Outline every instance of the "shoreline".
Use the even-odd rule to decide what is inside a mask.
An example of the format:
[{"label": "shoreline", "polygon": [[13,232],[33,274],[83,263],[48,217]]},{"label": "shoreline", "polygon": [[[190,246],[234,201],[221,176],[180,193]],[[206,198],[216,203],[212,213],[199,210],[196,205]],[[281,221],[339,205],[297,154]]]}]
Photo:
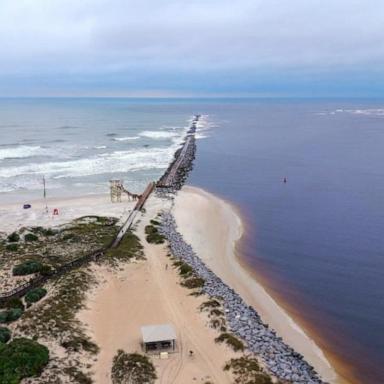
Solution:
[{"label": "shoreline", "polygon": [[249,274],[251,278],[258,282],[266,292],[276,303],[306,335],[310,339],[312,340],[328,362],[336,374],[335,384],[358,384],[360,380],[356,378],[354,368],[352,365],[348,365],[346,362],[336,355],[332,348],[332,345],[327,342],[327,338],[320,333],[311,322],[304,320],[299,313],[300,309],[286,299],[282,293],[278,292],[278,288],[284,288],[281,286],[273,286],[273,279],[269,279],[264,275],[262,270],[258,270],[255,266],[249,263],[243,256],[240,251],[236,251],[235,262],[239,263],[244,270]]},{"label": "shoreline", "polygon": [[[208,192],[199,188],[186,186],[176,196],[173,212],[179,230],[183,235],[187,243],[191,244],[194,249],[204,263],[219,277],[232,288],[250,305],[254,307],[266,323],[276,330],[277,334],[282,337],[287,344],[303,355],[305,359],[311,364],[325,381],[339,384],[344,382],[327,359],[323,351],[317,346],[315,342],[272,296],[264,288],[257,279],[251,268],[240,258],[235,245],[241,238],[244,232],[244,225],[238,212],[231,204]],[[204,214],[204,220],[190,220],[188,213],[193,205],[195,214]],[[225,237],[230,240],[223,247]],[[224,227],[224,232],[220,228]]]},{"label": "shoreline", "polygon": [[[239,294],[248,304],[253,306],[261,316],[262,320],[276,330],[278,335],[282,337],[286,343],[304,356],[305,360],[311,364],[325,381],[333,383],[345,383],[337,374],[321,349],[316,345],[314,341],[274,298],[269,294],[258,280],[256,275],[252,268],[241,258],[236,250],[238,242],[244,233],[245,228],[238,210],[228,202],[204,190],[195,187],[185,186],[176,194],[175,205],[172,210],[179,229],[185,239],[194,249],[203,262],[219,277]],[[77,217],[92,213],[120,217],[131,207],[131,203],[112,204],[107,193],[100,195],[87,195],[74,198],[49,199],[48,202],[60,206],[60,218],[53,218],[43,212],[45,202],[41,199],[33,202],[33,210],[22,210],[19,204],[0,204],[0,214],[14,215],[12,211],[19,212],[15,219],[30,217],[23,225],[31,224],[37,221],[45,226],[60,225]],[[11,230],[10,221],[4,219],[0,230]],[[225,228],[226,233],[209,231],[209,227]],[[217,257],[220,250],[225,257],[218,258],[206,256],[210,252]],[[153,212],[164,209],[166,205],[160,203]],[[189,217],[192,210],[194,211],[194,221]],[[200,216],[204,220],[197,220]],[[40,221],[45,217],[45,222]],[[9,212],[10,207],[14,208]]]}]

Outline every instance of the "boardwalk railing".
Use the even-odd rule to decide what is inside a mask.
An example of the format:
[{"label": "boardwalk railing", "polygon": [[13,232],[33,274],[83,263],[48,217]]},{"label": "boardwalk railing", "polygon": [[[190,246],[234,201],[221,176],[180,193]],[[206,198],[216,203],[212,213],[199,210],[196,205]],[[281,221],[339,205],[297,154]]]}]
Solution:
[{"label": "boardwalk railing", "polygon": [[86,255],[82,256],[54,269],[50,275],[39,275],[27,282],[5,293],[0,293],[0,304],[1,304],[13,298],[21,297],[31,289],[42,285],[50,279],[57,277],[72,270],[80,267],[92,261],[97,261],[109,248],[117,246],[126,232],[131,226],[136,215],[143,207],[146,201],[154,189],[156,184],[152,181],[146,188],[126,221],[115,238],[107,245]]},{"label": "boardwalk railing", "polygon": [[134,208],[129,215],[127,219],[121,228],[114,241],[112,245],[112,247],[116,247],[120,242],[123,237],[127,231],[127,230],[131,228],[133,222],[137,214],[143,207],[146,201],[155,188],[155,184],[156,183],[153,182],[149,183],[144,192],[139,199],[136,204]]}]

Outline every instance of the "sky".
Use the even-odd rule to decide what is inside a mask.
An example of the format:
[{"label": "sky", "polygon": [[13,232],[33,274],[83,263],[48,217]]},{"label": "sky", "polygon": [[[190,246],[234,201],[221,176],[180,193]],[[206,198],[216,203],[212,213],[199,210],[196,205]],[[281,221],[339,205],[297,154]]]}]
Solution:
[{"label": "sky", "polygon": [[212,97],[220,96],[247,97],[379,97],[384,95],[384,1],[379,0],[120,0],[0,0],[0,96],[67,96]]}]

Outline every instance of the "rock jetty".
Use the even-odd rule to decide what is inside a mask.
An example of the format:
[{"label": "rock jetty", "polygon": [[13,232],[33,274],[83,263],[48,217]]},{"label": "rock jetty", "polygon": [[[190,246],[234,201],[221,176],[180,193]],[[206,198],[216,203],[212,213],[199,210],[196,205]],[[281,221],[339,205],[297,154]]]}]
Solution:
[{"label": "rock jetty", "polygon": [[211,271],[197,255],[189,244],[185,242],[182,236],[177,230],[175,221],[171,213],[163,212],[161,218],[161,225],[159,230],[168,240],[172,254],[190,265],[198,276],[204,279],[205,283],[202,290],[206,294],[212,297],[219,297],[222,301],[227,324],[231,332],[243,340],[246,344],[248,351],[254,353],[260,357],[271,374],[282,380],[294,383],[317,384],[324,383],[311,365],[305,361],[302,355],[296,352],[289,346],[271,329],[263,322],[255,309],[247,305],[239,295]]},{"label": "rock jetty", "polygon": [[187,178],[189,173],[192,169],[196,151],[196,142],[195,135],[198,122],[200,118],[200,115],[196,115],[193,119],[190,127],[187,132],[183,145],[175,152],[173,160],[165,172],[156,184],[158,194],[171,193],[181,189]]}]

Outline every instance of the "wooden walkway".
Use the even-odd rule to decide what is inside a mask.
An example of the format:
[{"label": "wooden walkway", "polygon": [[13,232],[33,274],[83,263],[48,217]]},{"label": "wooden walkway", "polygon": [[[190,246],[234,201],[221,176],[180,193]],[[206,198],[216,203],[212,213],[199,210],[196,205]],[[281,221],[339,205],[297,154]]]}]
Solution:
[{"label": "wooden walkway", "polygon": [[100,257],[104,255],[107,250],[118,245],[125,234],[131,227],[137,214],[143,207],[146,201],[155,188],[155,183],[151,181],[148,185],[128,217],[126,221],[112,242],[106,246],[69,262],[59,267],[52,271],[52,274],[43,276],[39,275],[27,282],[19,286],[8,292],[0,293],[0,304],[4,303],[13,298],[21,297],[31,289],[42,285],[51,279],[56,278],[72,270],[80,267],[92,261],[97,261]]},{"label": "wooden walkway", "polygon": [[127,219],[121,228],[114,241],[112,245],[112,247],[114,247],[118,246],[118,245],[125,234],[131,227],[137,214],[143,207],[146,201],[155,188],[155,184],[156,183],[153,182],[149,183],[144,192],[129,215]]}]

